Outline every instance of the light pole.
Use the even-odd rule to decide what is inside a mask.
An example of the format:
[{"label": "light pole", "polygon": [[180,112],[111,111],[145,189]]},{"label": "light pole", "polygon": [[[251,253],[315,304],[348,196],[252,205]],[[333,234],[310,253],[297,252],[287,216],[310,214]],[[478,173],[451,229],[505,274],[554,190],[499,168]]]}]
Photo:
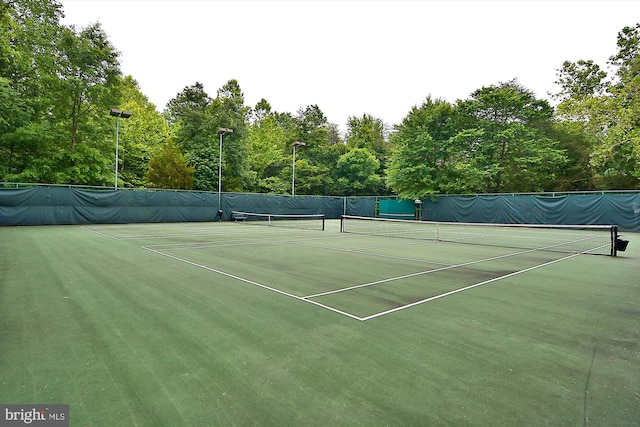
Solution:
[{"label": "light pole", "polygon": [[132,113],[128,111],[121,111],[120,109],[112,108],[109,114],[112,116],[116,117],[116,140],[115,163],[115,178],[114,187],[116,191],[118,187],[118,152],[119,140],[118,142],[119,134],[119,118],[121,117],[127,119],[131,117]]},{"label": "light pole", "polygon": [[292,143],[293,150],[292,171],[292,189],[291,193],[292,197],[295,196],[295,157],[296,147],[301,146],[306,146],[306,144],[302,142],[296,141]]},{"label": "light pole", "polygon": [[218,180],[218,202],[219,212],[218,210],[219,219],[221,222],[223,212],[221,204],[222,177],[222,154],[223,140],[223,136],[228,134],[233,133],[233,130],[228,128],[218,128],[219,142],[219,157]]}]

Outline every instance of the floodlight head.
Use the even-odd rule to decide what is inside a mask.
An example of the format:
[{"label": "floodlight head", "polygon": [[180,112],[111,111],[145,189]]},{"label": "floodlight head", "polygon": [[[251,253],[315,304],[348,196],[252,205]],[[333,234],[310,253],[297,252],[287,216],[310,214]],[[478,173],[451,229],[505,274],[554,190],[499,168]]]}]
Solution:
[{"label": "floodlight head", "polygon": [[227,134],[233,133],[233,129],[225,128],[221,128],[223,127],[219,128],[218,129],[218,134],[223,136]]},{"label": "floodlight head", "polygon": [[127,118],[131,117],[132,113],[129,111],[123,111],[119,109],[115,108],[112,108],[109,113],[111,116],[118,117]]},{"label": "floodlight head", "polygon": [[292,144],[292,146],[296,147],[299,146],[305,146],[307,145],[303,142],[295,141]]}]

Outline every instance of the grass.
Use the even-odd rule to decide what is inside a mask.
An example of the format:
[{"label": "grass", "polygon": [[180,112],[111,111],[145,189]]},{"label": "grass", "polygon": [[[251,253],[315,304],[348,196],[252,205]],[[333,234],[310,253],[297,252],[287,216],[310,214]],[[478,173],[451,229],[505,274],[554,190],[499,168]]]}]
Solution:
[{"label": "grass", "polygon": [[329,290],[443,267],[439,263],[459,263],[514,252],[505,249],[456,244],[391,245],[392,239],[343,235],[331,221],[325,231],[296,231],[229,223],[24,227],[0,227],[0,404],[69,403],[71,426],[192,426],[201,425],[410,426],[640,426],[640,235],[629,234],[629,248],[617,258],[583,255],[498,280],[469,290],[363,321],[356,320],[451,290],[553,260],[555,255],[532,253],[404,279],[342,293],[302,298]]}]

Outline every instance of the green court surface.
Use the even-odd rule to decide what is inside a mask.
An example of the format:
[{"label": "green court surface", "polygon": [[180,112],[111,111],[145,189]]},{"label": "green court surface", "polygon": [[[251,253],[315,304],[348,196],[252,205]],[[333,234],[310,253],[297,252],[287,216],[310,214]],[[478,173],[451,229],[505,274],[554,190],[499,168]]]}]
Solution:
[{"label": "green court surface", "polygon": [[12,227],[0,227],[0,404],[69,404],[71,426],[614,426],[640,426],[640,234],[621,233],[630,239],[629,248],[616,257],[341,233],[338,221],[328,220],[324,231],[258,225],[246,222]]}]

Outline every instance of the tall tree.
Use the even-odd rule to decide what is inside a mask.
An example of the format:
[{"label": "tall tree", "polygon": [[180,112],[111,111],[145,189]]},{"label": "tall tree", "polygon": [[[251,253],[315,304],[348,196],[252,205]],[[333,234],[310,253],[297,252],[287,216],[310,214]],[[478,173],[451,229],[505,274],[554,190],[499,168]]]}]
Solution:
[{"label": "tall tree", "polygon": [[601,174],[602,157],[597,154],[604,143],[608,119],[604,113],[607,109],[608,99],[606,95],[609,85],[606,80],[607,74],[596,64],[592,61],[579,60],[575,63],[566,60],[557,74],[556,84],[560,86],[560,91],[552,97],[560,101],[557,108],[557,117],[564,128],[573,129],[573,138],[565,143],[577,153],[583,153],[572,157],[573,165],[570,169],[583,169],[589,171],[588,185],[586,189],[593,190],[598,187]]},{"label": "tall tree", "polygon": [[142,187],[146,185],[145,177],[151,158],[159,152],[163,144],[169,137],[169,128],[168,124],[161,114],[157,112],[156,107],[140,90],[138,83],[130,76],[126,76],[121,83],[121,91],[123,95],[123,100],[121,104],[122,109],[132,112],[132,116],[126,121],[126,126],[120,127],[120,148],[119,152],[120,172],[119,177],[122,182],[118,185],[126,187]]},{"label": "tall tree", "polygon": [[456,114],[453,105],[443,100],[427,98],[420,107],[414,106],[401,124],[396,127],[397,131],[391,134],[390,140],[393,150],[387,174],[387,184],[402,197],[408,199],[420,198],[430,194],[455,190],[451,184],[455,176],[452,159],[454,155],[450,139],[457,133],[454,125]]},{"label": "tall tree", "polygon": [[379,167],[379,161],[373,153],[368,148],[355,148],[340,156],[336,164],[335,171],[336,178],[335,183],[338,195],[353,196],[379,194],[383,193],[384,182],[382,178],[378,173]]},{"label": "tall tree", "polygon": [[67,136],[68,144],[62,151],[57,168],[59,172],[56,181],[61,182],[89,184],[105,184],[111,182],[110,175],[112,160],[111,150],[112,142],[108,117],[106,113],[109,108],[119,104],[121,99],[120,86],[121,75],[118,54],[98,22],[80,30],[71,27],[64,30],[60,42],[61,51],[57,61],[57,68],[60,72],[60,78],[48,78],[50,91],[58,100],[56,107],[59,124]]},{"label": "tall tree", "polygon": [[49,0],[16,0],[9,3],[8,15],[1,20],[7,32],[0,42],[9,41],[10,47],[3,46],[0,50],[16,61],[0,61],[3,96],[16,96],[16,105],[22,105],[22,114],[12,118],[13,127],[0,136],[0,151],[7,155],[5,179],[86,184],[106,184],[109,180],[112,161],[110,125],[105,112],[119,100],[118,83],[120,75],[118,54],[99,24],[93,24],[81,30],[61,26],[62,9],[58,2]]},{"label": "tall tree", "polygon": [[224,137],[223,144],[222,165],[223,169],[222,178],[222,186],[224,191],[242,191],[250,178],[248,169],[249,149],[247,141],[247,137],[249,126],[250,108],[245,105],[244,96],[237,80],[231,79],[218,90],[217,96],[208,108],[209,113],[216,128],[231,128],[233,133]]},{"label": "tall tree", "polygon": [[345,141],[348,147],[353,148],[365,148],[374,154],[379,164],[376,174],[382,175],[387,167],[387,162],[391,151],[390,146],[387,140],[388,136],[388,131],[383,121],[365,113],[361,118],[350,116],[347,123],[347,129],[345,137]]},{"label": "tall tree", "polygon": [[561,90],[553,96],[560,101],[557,110],[559,119],[565,123],[576,123],[581,131],[582,149],[584,153],[582,158],[590,172],[589,189],[617,189],[634,188],[640,186],[640,137],[638,133],[640,96],[638,96],[640,68],[639,61],[639,23],[634,27],[625,27],[617,36],[618,53],[609,58],[609,63],[615,71],[615,75],[608,81],[606,72],[602,71],[598,65],[589,60],[581,60],[576,63],[565,61],[558,73],[557,83]]},{"label": "tall tree", "polygon": [[150,161],[148,170],[145,177],[147,182],[150,186],[155,188],[178,189],[191,189],[193,185],[193,178],[194,168],[188,165],[187,161],[170,137],[166,143],[162,146],[160,152],[153,157]]},{"label": "tall tree", "polygon": [[53,168],[51,158],[55,153],[62,134],[54,127],[55,121],[51,116],[53,97],[49,96],[44,77],[57,74],[54,63],[57,52],[55,43],[63,27],[58,23],[62,16],[62,9],[59,3],[46,0],[15,0],[0,3],[0,102],[4,103],[0,115],[0,178],[5,180],[53,182]]},{"label": "tall tree", "polygon": [[613,105],[615,112],[615,124],[611,131],[611,137],[610,146],[616,159],[615,167],[624,171],[623,184],[627,188],[640,188],[640,23],[633,27],[625,27],[618,35],[617,42],[618,52],[610,58],[611,64],[616,68],[616,81],[610,90],[614,98]]},{"label": "tall tree", "polygon": [[205,112],[212,100],[206,92],[202,83],[196,82],[195,84],[186,87],[172,99],[166,105],[165,112],[168,117],[169,123],[175,124],[184,119],[191,119],[192,115],[203,116]]},{"label": "tall tree", "polygon": [[460,182],[463,190],[477,192],[519,192],[548,190],[554,185],[556,171],[565,164],[566,159],[557,142],[549,138],[547,131],[553,115],[553,110],[547,101],[536,99],[533,93],[523,87],[514,80],[509,82],[482,88],[472,93],[471,99],[457,103],[457,109],[463,120],[464,130],[456,135],[452,141],[461,155],[457,156],[455,168],[461,173],[464,180]]},{"label": "tall tree", "polygon": [[300,167],[296,166],[296,192],[300,194],[326,194],[333,184],[330,172],[336,163],[339,156],[335,156],[336,151],[331,149],[332,145],[329,142],[330,129],[328,120],[320,108],[316,105],[310,105],[299,109],[293,121],[294,127],[293,141],[303,142],[307,145],[296,153],[299,155]]},{"label": "tall tree", "polygon": [[175,137],[175,144],[182,149],[189,163],[194,169],[194,189],[208,191],[217,189],[218,166],[218,147],[215,128],[210,115],[207,111],[212,101],[201,83],[197,82],[195,84],[184,88],[176,97],[169,101],[165,113],[169,118]]},{"label": "tall tree", "polygon": [[252,173],[251,186],[247,188],[248,191],[278,193],[285,193],[289,187],[289,180],[282,177],[282,171],[288,166],[288,143],[285,130],[280,125],[275,114],[271,110],[271,106],[266,100],[262,99],[253,110],[253,122],[249,129],[247,139],[249,146],[248,166]]}]

